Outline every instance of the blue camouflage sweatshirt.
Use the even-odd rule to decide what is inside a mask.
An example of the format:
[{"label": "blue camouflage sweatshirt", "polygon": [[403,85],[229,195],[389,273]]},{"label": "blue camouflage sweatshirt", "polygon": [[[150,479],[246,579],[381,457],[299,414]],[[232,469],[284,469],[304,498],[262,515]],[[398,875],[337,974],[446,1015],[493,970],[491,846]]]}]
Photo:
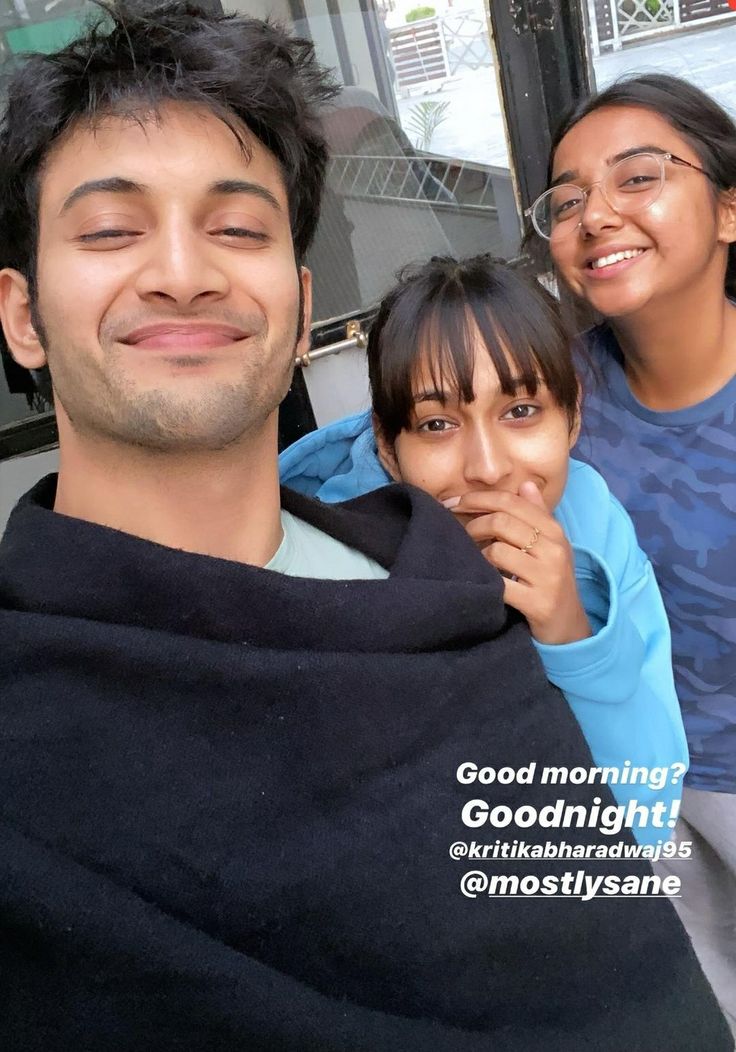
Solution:
[{"label": "blue camouflage sweatshirt", "polygon": [[686,784],[695,789],[736,794],[736,468],[736,376],[702,402],[678,410],[658,411],[639,403],[627,383],[622,352],[611,329],[603,324],[585,335],[579,364],[584,378],[585,410],[575,455],[599,471],[632,518],[641,545],[655,569],[672,632],[674,676],[688,740],[691,762]]},{"label": "blue camouflage sweatshirt", "polygon": [[[688,765],[688,751],[673,678],[670,629],[650,562],[639,548],[630,517],[597,472],[587,465],[571,459],[568,480],[561,501],[554,513],[573,548],[578,591],[594,634],[585,640],[563,645],[534,644],[550,681],[562,690],[584,733],[596,766],[617,768],[619,781],[609,784],[619,804],[634,802],[649,806],[661,801],[668,807],[681,796],[682,777]],[[342,419],[303,437],[279,456],[282,484],[328,503],[348,500],[392,482],[379,461],[368,412]],[[651,820],[640,826],[636,817],[631,828],[640,843],[653,844],[670,838],[671,826]],[[647,768],[654,776],[646,782],[631,778],[633,768]]]}]

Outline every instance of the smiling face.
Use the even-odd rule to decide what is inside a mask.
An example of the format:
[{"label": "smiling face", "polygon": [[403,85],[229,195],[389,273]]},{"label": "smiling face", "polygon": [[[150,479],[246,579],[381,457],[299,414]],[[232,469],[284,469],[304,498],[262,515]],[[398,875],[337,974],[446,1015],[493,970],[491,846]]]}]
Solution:
[{"label": "smiling face", "polygon": [[[652,304],[664,305],[699,282],[715,282],[722,290],[732,226],[725,199],[718,196],[707,176],[688,167],[665,160],[665,182],[659,197],[647,208],[625,216],[617,213],[606,202],[598,187],[592,188],[579,226],[568,236],[551,242],[550,247],[558,271],[571,290],[609,318],[632,316]],[[693,147],[664,119],[644,107],[605,107],[586,116],[565,135],[555,152],[552,178],[586,187],[603,179],[618,157],[636,147],[670,153],[701,168],[703,163]]]},{"label": "smiling face", "polygon": [[567,479],[569,451],[575,440],[577,429],[571,430],[568,416],[542,384],[533,396],[520,387],[512,396],[501,392],[498,374],[483,343],[479,339],[474,354],[473,379],[474,401],[464,403],[451,388],[438,390],[426,360],[419,368],[413,385],[414,407],[409,427],[399,433],[392,448],[378,438],[383,461],[393,478],[419,487],[441,501],[484,490],[498,490],[518,494],[522,482],[529,481],[536,483],[550,512],[559,504]]},{"label": "smiling face", "polygon": [[[3,322],[11,349],[24,365],[50,365],[60,421],[81,435],[98,436],[146,448],[183,451],[222,448],[259,429],[272,416],[288,387],[296,350],[300,300],[300,277],[294,256],[285,189],[277,161],[260,142],[243,130],[248,157],[229,128],[212,114],[195,106],[171,103],[142,124],[111,116],[94,129],[79,125],[52,150],[40,175],[37,314],[42,327],[36,346],[20,275],[4,273],[2,289]],[[303,275],[307,311],[309,306],[309,274]]]}]

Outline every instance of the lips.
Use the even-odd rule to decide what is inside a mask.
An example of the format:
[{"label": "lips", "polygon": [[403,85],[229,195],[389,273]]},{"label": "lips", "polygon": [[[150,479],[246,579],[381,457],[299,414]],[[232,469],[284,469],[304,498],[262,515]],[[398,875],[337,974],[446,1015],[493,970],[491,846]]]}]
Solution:
[{"label": "lips", "polygon": [[206,323],[188,324],[180,322],[168,322],[143,326],[127,334],[120,342],[143,349],[203,349],[223,346],[246,338],[248,334],[232,326],[218,323]]}]

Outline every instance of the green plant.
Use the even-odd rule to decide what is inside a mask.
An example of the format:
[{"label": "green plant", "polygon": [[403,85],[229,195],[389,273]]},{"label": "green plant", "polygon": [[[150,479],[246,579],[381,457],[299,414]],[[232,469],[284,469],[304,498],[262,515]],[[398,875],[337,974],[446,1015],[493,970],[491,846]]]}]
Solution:
[{"label": "green plant", "polygon": [[424,101],[414,106],[410,111],[408,123],[408,128],[415,136],[415,146],[419,149],[428,150],[432,139],[437,129],[447,118],[447,111],[450,105],[449,101],[438,102]]},{"label": "green plant", "polygon": [[645,6],[648,13],[654,17],[659,17],[661,13],[666,13],[666,3],[662,0],[645,0]]},{"label": "green plant", "polygon": [[428,18],[434,17],[436,13],[435,7],[427,6],[419,6],[409,11],[406,16],[406,23],[410,23],[416,21]]}]

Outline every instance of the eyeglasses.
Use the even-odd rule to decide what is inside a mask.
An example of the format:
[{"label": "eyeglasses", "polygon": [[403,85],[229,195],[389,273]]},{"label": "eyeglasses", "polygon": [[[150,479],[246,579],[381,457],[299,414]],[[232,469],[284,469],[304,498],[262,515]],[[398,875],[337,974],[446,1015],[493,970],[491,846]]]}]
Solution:
[{"label": "eyeglasses", "polygon": [[598,186],[604,199],[611,209],[619,214],[628,215],[650,207],[660,195],[665,182],[665,161],[688,167],[711,178],[702,168],[670,153],[641,152],[623,159],[613,165],[602,180],[591,184],[586,188],[566,183],[555,186],[543,193],[524,214],[531,218],[535,229],[544,240],[554,241],[569,236],[581,225],[584,211],[593,188]]}]

